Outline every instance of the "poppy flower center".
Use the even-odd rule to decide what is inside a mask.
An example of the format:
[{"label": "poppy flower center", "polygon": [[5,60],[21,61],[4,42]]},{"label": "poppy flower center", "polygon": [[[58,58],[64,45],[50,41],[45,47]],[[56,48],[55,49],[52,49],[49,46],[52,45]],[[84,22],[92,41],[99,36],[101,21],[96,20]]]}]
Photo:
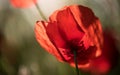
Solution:
[{"label": "poppy flower center", "polygon": [[82,52],[83,49],[85,49],[83,44],[83,40],[82,42],[80,42],[77,40],[72,40],[68,42],[67,41],[68,50],[65,51],[65,55],[67,55],[69,57],[74,56],[74,52],[75,50],[77,55],[81,52]]}]

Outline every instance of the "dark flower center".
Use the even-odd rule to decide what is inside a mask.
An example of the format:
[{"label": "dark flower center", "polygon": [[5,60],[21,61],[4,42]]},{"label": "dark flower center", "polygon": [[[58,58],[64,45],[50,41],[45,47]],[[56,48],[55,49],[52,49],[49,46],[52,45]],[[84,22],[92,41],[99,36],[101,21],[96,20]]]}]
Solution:
[{"label": "dark flower center", "polygon": [[80,42],[77,40],[72,40],[68,42],[67,41],[67,46],[68,50],[64,51],[64,54],[68,56],[69,57],[73,57],[74,55],[74,51],[76,51],[77,55],[81,52],[83,52],[81,51],[85,49],[83,44],[83,40],[82,42]]},{"label": "dark flower center", "polygon": [[73,53],[74,49],[75,50],[78,52],[79,52],[84,49],[83,41],[81,42],[80,42],[77,40],[72,40],[72,42],[71,40],[69,44],[68,42],[68,45],[72,53]]}]

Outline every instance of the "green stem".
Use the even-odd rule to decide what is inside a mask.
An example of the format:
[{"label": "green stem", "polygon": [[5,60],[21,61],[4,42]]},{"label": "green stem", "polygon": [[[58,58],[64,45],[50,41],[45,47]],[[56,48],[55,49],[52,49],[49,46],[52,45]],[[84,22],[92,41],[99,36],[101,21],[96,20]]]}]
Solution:
[{"label": "green stem", "polygon": [[74,59],[76,70],[77,75],[79,75],[79,72],[77,60],[77,53],[75,49],[74,52]]},{"label": "green stem", "polygon": [[41,10],[39,6],[38,7],[38,3],[35,4],[35,5],[41,17],[46,21],[47,21],[47,20]]}]

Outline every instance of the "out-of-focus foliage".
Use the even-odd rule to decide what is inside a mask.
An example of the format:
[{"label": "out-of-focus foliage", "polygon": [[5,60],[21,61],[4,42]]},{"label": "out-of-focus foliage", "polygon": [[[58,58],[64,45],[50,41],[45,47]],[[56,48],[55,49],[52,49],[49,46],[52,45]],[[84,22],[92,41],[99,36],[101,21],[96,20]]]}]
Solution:
[{"label": "out-of-focus foliage", "polygon": [[[36,41],[34,34],[34,25],[36,21],[42,19],[42,18],[39,14],[35,6],[34,6],[30,8],[23,9],[15,8],[10,5],[9,0],[0,0],[0,75],[75,75],[74,68],[70,67],[67,63],[61,63],[56,60],[56,58],[49,54],[41,48],[37,42]],[[55,10],[64,6],[65,5],[75,4],[73,3],[84,5],[90,7],[100,19],[102,23],[104,29],[108,28],[113,30],[114,32],[115,37],[118,41],[116,43],[120,52],[120,27],[120,0],[62,0],[56,1],[58,0],[52,0],[54,1],[49,0],[46,2],[47,0],[39,0],[39,6],[42,12],[46,18]],[[120,62],[119,60],[119,65],[111,70],[108,75],[119,75],[120,73],[119,68],[120,70]],[[84,75],[88,75],[90,74],[84,73],[81,74]]]}]

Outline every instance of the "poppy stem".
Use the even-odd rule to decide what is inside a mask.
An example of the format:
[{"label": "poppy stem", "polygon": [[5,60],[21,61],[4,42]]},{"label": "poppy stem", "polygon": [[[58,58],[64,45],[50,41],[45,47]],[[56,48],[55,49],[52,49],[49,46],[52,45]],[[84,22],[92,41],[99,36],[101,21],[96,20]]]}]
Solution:
[{"label": "poppy stem", "polygon": [[79,75],[79,72],[77,60],[77,53],[75,49],[74,51],[74,61],[76,69],[76,71],[77,75]]},{"label": "poppy stem", "polygon": [[35,5],[35,6],[39,13],[42,18],[46,21],[47,21],[47,20],[41,10],[37,2]]}]

